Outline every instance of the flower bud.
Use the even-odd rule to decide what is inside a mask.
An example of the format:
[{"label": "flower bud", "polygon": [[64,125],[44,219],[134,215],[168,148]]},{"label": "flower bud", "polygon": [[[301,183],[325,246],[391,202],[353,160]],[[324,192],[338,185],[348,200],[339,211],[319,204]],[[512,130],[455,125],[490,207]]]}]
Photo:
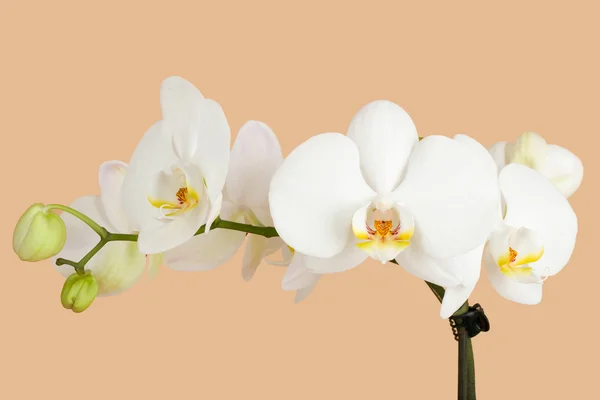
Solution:
[{"label": "flower bud", "polygon": [[519,163],[527,166],[533,169],[539,169],[546,160],[548,146],[543,137],[536,133],[532,132],[525,132],[517,139],[515,143],[511,143],[507,144],[506,152],[508,163]]},{"label": "flower bud", "polygon": [[36,262],[50,258],[56,255],[63,249],[66,239],[66,227],[62,219],[57,215],[49,211],[44,210],[44,205],[39,203],[31,206],[20,218],[15,228],[13,235],[13,249],[22,261]]},{"label": "flower bud", "polygon": [[73,274],[68,277],[65,282],[61,294],[61,302],[64,308],[69,309],[76,313],[84,312],[92,303],[98,294],[98,284],[95,278],[87,271],[83,276],[76,273]]}]

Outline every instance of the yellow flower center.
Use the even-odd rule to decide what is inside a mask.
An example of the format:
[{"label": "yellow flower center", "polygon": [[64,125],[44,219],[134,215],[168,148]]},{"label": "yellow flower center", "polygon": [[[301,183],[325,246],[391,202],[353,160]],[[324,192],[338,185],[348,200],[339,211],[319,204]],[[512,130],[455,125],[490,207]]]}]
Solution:
[{"label": "yellow flower center", "polygon": [[383,221],[381,220],[375,220],[374,222],[374,226],[377,233],[382,236],[386,236],[390,231],[392,227],[392,221],[390,220]]}]

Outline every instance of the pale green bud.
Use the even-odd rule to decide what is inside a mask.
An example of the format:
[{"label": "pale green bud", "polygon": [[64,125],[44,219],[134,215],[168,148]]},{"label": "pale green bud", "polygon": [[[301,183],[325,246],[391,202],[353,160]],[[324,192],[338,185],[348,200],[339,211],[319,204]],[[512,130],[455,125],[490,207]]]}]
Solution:
[{"label": "pale green bud", "polygon": [[44,260],[52,257],[56,255],[63,249],[66,239],[66,228],[62,219],[57,215],[50,211],[46,211],[43,204],[34,204],[21,216],[15,228],[13,235],[13,249],[20,259],[24,261],[34,262]]},{"label": "pale green bud", "polygon": [[98,284],[95,278],[87,271],[83,276],[76,273],[73,274],[68,277],[65,282],[61,294],[61,302],[64,308],[69,309],[76,313],[79,313],[84,311],[92,304],[98,293]]},{"label": "pale green bud", "polygon": [[533,169],[537,169],[541,167],[546,160],[547,152],[547,144],[543,137],[536,133],[532,132],[525,132],[517,139],[515,143],[508,143],[506,149],[507,163],[519,163],[527,166]]}]

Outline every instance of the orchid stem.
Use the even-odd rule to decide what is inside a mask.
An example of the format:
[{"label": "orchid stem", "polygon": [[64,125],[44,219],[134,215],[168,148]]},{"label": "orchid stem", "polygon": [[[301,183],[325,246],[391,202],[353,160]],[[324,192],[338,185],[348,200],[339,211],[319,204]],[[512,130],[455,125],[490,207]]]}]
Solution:
[{"label": "orchid stem", "polygon": [[[458,396],[459,400],[476,400],[475,370],[474,365],[474,356],[471,338],[466,333],[463,327],[463,335],[459,329],[459,360],[458,383]],[[445,292],[444,288],[430,282],[424,281],[439,301],[442,302]],[[467,312],[469,308],[468,300],[452,315],[456,316]],[[398,264],[395,260],[391,260],[391,263]]]},{"label": "orchid stem", "polygon": [[93,230],[102,238],[109,234],[107,230],[88,217],[84,214],[70,207],[58,204],[52,204],[45,206],[44,211],[47,212],[53,210],[58,210],[69,213],[79,219],[86,224]]},{"label": "orchid stem", "polygon": [[[58,204],[52,204],[46,206],[44,211],[59,210],[70,214],[77,218],[86,224],[100,236],[100,240],[97,245],[86,254],[82,259],[77,262],[62,258],[55,260],[58,266],[65,265],[69,265],[73,267],[77,273],[81,275],[85,274],[85,266],[107,243],[115,241],[126,241],[135,242],[139,239],[137,234],[130,234],[112,233],[82,213],[70,207]],[[239,231],[262,236],[269,238],[279,236],[274,227],[263,227],[223,220],[218,217],[211,225],[211,230],[216,229],[225,229]],[[205,233],[206,229],[206,225],[202,225],[195,234],[195,236]]]}]

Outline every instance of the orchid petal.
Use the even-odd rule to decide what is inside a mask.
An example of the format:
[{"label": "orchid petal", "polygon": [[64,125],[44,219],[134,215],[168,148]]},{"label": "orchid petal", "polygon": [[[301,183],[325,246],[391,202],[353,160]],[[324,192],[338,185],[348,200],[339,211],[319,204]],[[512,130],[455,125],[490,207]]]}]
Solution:
[{"label": "orchid petal", "polygon": [[342,272],[351,269],[361,264],[368,258],[368,254],[356,246],[354,242],[350,242],[348,247],[334,256],[327,258],[314,257],[303,254],[301,256],[305,267],[315,273],[320,274]]},{"label": "orchid petal", "polygon": [[493,159],[497,166],[498,172],[506,165],[506,147],[509,142],[499,142],[490,147],[488,150]]},{"label": "orchid petal", "polygon": [[265,255],[267,247],[267,238],[259,235],[249,235],[245,248],[242,263],[242,278],[246,281],[251,280]]},{"label": "orchid petal", "polygon": [[506,215],[504,220],[507,225],[518,227],[524,227],[535,231],[544,247],[544,253],[539,260],[535,262],[535,268],[539,271],[548,271],[547,275],[553,275],[559,272],[568,262],[574,249],[578,228],[577,218],[568,201],[560,191],[549,181],[537,172],[523,165],[517,164],[510,164],[501,171],[499,178],[499,184],[507,206]]},{"label": "orchid petal", "polygon": [[502,273],[496,262],[487,248],[484,254],[483,263],[490,281],[495,290],[503,297],[507,299],[518,303],[532,305],[540,303],[542,298],[542,283],[523,283],[509,277]]},{"label": "orchid petal", "polygon": [[399,184],[408,161],[409,156],[413,148],[419,139],[415,125],[409,115],[399,106],[392,102],[382,100],[372,102],[362,107],[354,117],[349,127],[347,136],[355,142],[359,150],[361,167],[364,178],[373,190],[379,193],[388,193],[395,189]]},{"label": "orchid petal", "polygon": [[239,206],[250,208],[261,206],[267,202],[270,182],[273,176],[283,161],[282,151],[277,138],[271,129],[264,123],[257,121],[248,121],[240,130],[232,149],[226,184],[226,191],[230,200]]},{"label": "orchid petal", "polygon": [[128,222],[122,208],[121,198],[121,194],[123,183],[127,169],[127,164],[120,161],[109,161],[102,164],[99,170],[99,183],[101,191],[100,197],[102,202],[103,208],[112,225],[118,233],[129,233],[130,231]]},{"label": "orchid petal", "polygon": [[217,197],[215,202],[210,204],[209,208],[209,212],[207,218],[205,222],[205,234],[208,234],[214,221],[215,221],[222,209],[223,197],[220,192]]},{"label": "orchid petal", "polygon": [[568,150],[560,146],[554,145],[548,145],[547,157],[542,167],[537,170],[552,181],[565,196],[569,197],[574,194],[579,187],[582,181],[584,170],[582,162],[577,156]]},{"label": "orchid petal", "polygon": [[495,164],[487,151],[476,141],[464,135],[458,135],[454,140],[443,136],[429,136],[420,141],[415,147],[409,161],[405,178],[394,195],[397,200],[412,212],[415,218],[415,233],[413,238],[418,238],[424,251],[433,257],[448,258],[463,254],[483,244],[491,231],[501,218],[501,203]]},{"label": "orchid petal", "polygon": [[440,318],[446,319],[453,315],[468,299],[474,288],[474,286],[470,286],[458,285],[458,286],[447,288],[446,287],[440,311]]},{"label": "orchid petal", "polygon": [[180,159],[185,160],[189,160],[193,155],[198,145],[198,137],[196,134],[200,128],[201,121],[199,117],[202,104],[204,99],[201,93],[193,84],[182,78],[177,76],[172,76],[164,80],[161,85],[160,97],[163,119],[162,129],[172,137],[172,145],[175,152]]},{"label": "orchid petal", "polygon": [[299,252],[316,257],[330,257],[340,253],[346,246],[352,236],[351,223],[354,212],[376,194],[367,185],[361,175],[358,151],[353,141],[338,133],[324,133],[311,138],[296,148],[284,161],[274,176],[270,186],[269,203],[275,226],[281,238]]},{"label": "orchid petal", "polygon": [[181,245],[190,240],[206,220],[207,213],[205,208],[200,206],[186,213],[184,217],[169,219],[150,219],[141,229],[138,238],[138,246],[141,253],[148,254],[156,254],[165,252]]},{"label": "orchid petal", "polygon": [[[172,269],[180,271],[203,271],[212,269],[222,264],[231,258],[235,254],[242,244],[246,235],[244,232],[225,229],[215,229],[204,235],[199,235],[195,236],[185,243],[165,253],[165,258],[164,262],[166,266]],[[243,218],[239,210],[228,202],[223,202],[222,213],[224,219],[236,222],[241,222]]]},{"label": "orchid petal", "polygon": [[199,111],[200,127],[198,133],[198,145],[192,159],[195,164],[199,166],[205,180],[208,194],[211,204],[217,204],[219,196],[223,190],[227,174],[230,155],[230,129],[224,113],[220,105],[216,102],[206,98],[202,103]]},{"label": "orchid petal", "polygon": [[396,260],[401,267],[411,274],[426,281],[445,287],[453,287],[462,283],[459,277],[444,269],[441,265],[441,260],[431,257],[425,252],[418,239],[413,239],[412,243],[396,257]]},{"label": "orchid petal", "polygon": [[155,277],[158,273],[160,267],[163,263],[164,259],[164,254],[160,253],[162,254],[149,255],[148,258],[148,275],[149,279],[154,279]]},{"label": "orchid petal", "polygon": [[130,223],[130,229],[139,230],[142,224],[155,216],[156,210],[149,202],[147,197],[150,192],[155,177],[161,172],[180,162],[172,148],[170,136],[162,132],[162,122],[157,122],[147,131],[132,155],[123,184],[121,198],[123,210]]},{"label": "orchid petal", "polygon": [[291,263],[287,268],[282,281],[282,288],[285,290],[296,290],[304,288],[311,285],[314,281],[314,277],[319,275],[306,268],[304,261],[304,256],[302,254],[296,253]]},{"label": "orchid petal", "polygon": [[299,289],[296,291],[295,302],[296,304],[306,299],[312,292],[318,281],[321,276],[319,275],[314,275],[314,281],[311,285],[304,288]]}]

